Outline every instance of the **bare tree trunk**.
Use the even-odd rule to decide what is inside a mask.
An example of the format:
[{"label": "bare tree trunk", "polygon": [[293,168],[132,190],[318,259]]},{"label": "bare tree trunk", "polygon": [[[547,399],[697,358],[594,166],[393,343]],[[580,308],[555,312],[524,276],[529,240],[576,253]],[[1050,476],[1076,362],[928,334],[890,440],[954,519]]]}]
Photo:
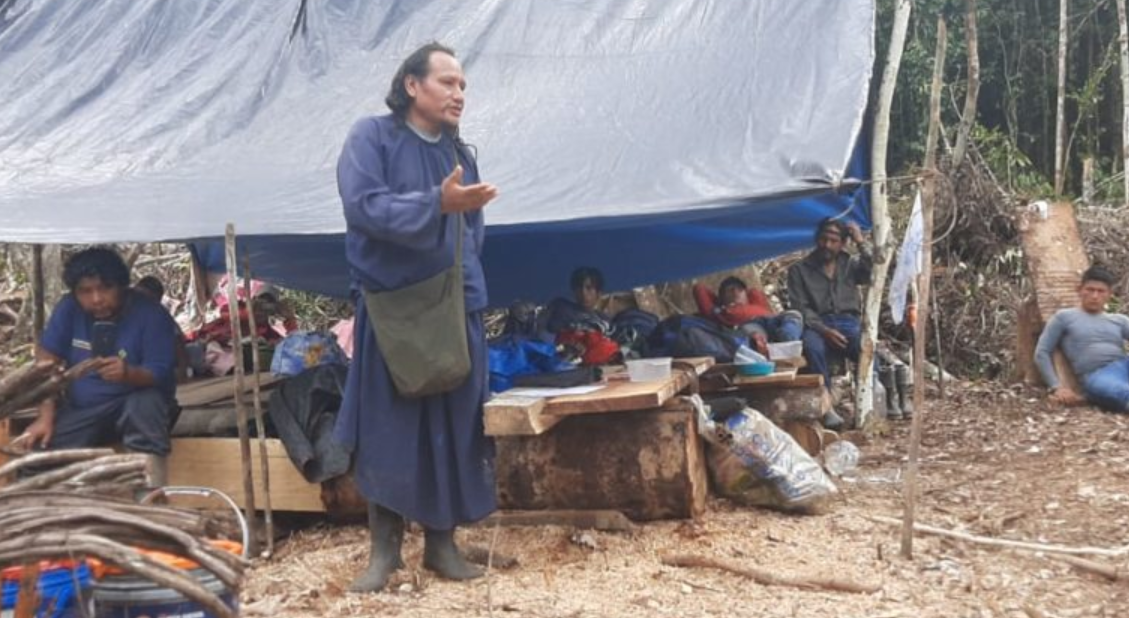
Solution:
[{"label": "bare tree trunk", "polygon": [[[937,40],[930,94],[930,112],[924,163],[925,177],[922,208],[923,224],[923,240],[921,248],[921,270],[918,276],[918,314],[914,329],[914,382],[913,403],[915,412],[912,422],[904,492],[905,508],[901,540],[901,554],[908,559],[912,559],[912,549],[917,482],[918,465],[923,419],[925,415],[925,353],[928,330],[932,270],[931,265],[937,166],[936,154],[940,120],[940,100],[947,43],[947,28],[943,17],[938,17]],[[975,12],[975,0],[966,0],[967,11]],[[971,41],[968,49],[973,49]]]},{"label": "bare tree trunk", "polygon": [[953,154],[952,169],[958,170],[967,151],[971,131],[975,123],[977,112],[977,104],[980,81],[980,72],[977,31],[977,7],[976,0],[966,0],[966,25],[968,72],[966,95],[963,113],[958,129],[957,139]]},{"label": "bare tree trunk", "polygon": [[858,367],[856,402],[858,426],[864,426],[873,410],[873,362],[878,330],[879,311],[884,294],[885,281],[891,259],[889,247],[890,223],[887,208],[887,150],[891,109],[912,6],[911,0],[897,0],[887,62],[882,77],[875,116],[871,158],[873,181],[871,191],[871,200],[875,265],[872,280],[867,293],[861,351]]},{"label": "bare tree trunk", "polygon": [[[1122,150],[1123,170],[1129,170],[1129,27],[1127,27],[1126,0],[1115,0],[1118,15],[1120,54],[1120,71],[1122,91]],[[1123,173],[1124,187],[1123,203],[1129,204],[1129,172]]]},{"label": "bare tree trunk", "polygon": [[1058,64],[1056,123],[1055,148],[1054,183],[1054,190],[1057,195],[1062,195],[1064,188],[1065,164],[1064,155],[1066,128],[1065,117],[1066,66],[1068,43],[1069,18],[1068,0],[1060,0],[1059,41],[1057,60]]}]

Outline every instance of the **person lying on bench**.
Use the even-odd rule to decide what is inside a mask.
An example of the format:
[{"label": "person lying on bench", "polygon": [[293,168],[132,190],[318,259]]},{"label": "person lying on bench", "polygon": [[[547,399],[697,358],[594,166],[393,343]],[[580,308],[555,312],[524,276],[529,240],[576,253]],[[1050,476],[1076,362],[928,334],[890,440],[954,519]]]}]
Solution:
[{"label": "person lying on bench", "polygon": [[[818,224],[815,235],[816,249],[788,269],[787,283],[790,308],[801,313],[804,321],[803,352],[809,372],[822,374],[824,387],[831,390],[830,360],[836,357],[858,362],[860,350],[860,319],[862,303],[857,286],[869,284],[873,265],[871,253],[857,224],[826,218]],[[843,425],[843,420],[832,410],[824,419],[825,426],[833,430]],[[852,256],[844,250],[852,239],[859,247],[859,255]]]},{"label": "person lying on bench", "polygon": [[[1063,405],[1074,405],[1088,401],[1106,410],[1121,413],[1129,412],[1129,357],[1125,352],[1124,343],[1129,340],[1129,316],[1106,313],[1105,308],[1112,294],[1112,287],[1116,280],[1115,276],[1103,266],[1095,265],[1084,272],[1078,289],[1080,300],[1079,307],[1061,310],[1054,315],[1044,329],[1036,345],[1035,360],[1042,377],[1050,390],[1050,400]],[[1083,392],[1077,393],[1062,384],[1053,362],[1053,352],[1060,346],[1073,371],[1081,383]]]},{"label": "person lying on bench", "polygon": [[152,455],[151,470],[154,485],[165,485],[167,473],[165,458],[170,450],[170,422],[175,392],[176,336],[164,308],[129,287],[130,273],[123,259],[109,248],[89,248],[73,255],[64,265],[63,280],[70,291],[57,304],[35,350],[37,360],[58,362],[69,368],[93,358],[92,371],[72,382],[61,400],[49,399],[40,404],[38,416],[21,437],[29,447],[60,449],[105,446],[120,442],[127,450]]},{"label": "person lying on bench", "polygon": [[721,281],[716,295],[703,284],[695,284],[693,289],[694,297],[700,313],[724,326],[743,330],[749,337],[755,349],[762,354],[768,355],[767,342],[784,342],[801,340],[803,325],[803,318],[799,311],[786,311],[779,314],[774,313],[764,292],[758,289],[750,290],[742,279],[732,276]]}]

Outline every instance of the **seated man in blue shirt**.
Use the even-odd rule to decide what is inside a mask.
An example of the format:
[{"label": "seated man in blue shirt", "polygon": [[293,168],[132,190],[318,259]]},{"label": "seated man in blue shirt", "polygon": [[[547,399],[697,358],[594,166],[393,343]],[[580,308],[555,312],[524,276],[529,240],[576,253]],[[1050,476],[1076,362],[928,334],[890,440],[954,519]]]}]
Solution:
[{"label": "seated man in blue shirt", "polygon": [[167,472],[164,459],[170,451],[170,418],[175,392],[175,334],[163,307],[129,288],[130,271],[118,253],[108,248],[90,248],[73,255],[64,266],[63,279],[70,291],[56,306],[36,349],[37,360],[58,362],[69,368],[90,358],[97,358],[90,372],[74,381],[60,400],[49,399],[40,405],[38,417],[25,433],[29,446],[55,449],[82,448],[121,443],[127,450],[152,455],[151,480],[155,485],[165,484]]}]

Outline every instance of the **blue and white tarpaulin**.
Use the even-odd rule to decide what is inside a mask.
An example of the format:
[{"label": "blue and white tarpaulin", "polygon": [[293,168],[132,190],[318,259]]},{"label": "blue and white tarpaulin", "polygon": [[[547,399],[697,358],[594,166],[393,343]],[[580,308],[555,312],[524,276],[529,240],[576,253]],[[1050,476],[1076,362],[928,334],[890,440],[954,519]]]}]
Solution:
[{"label": "blue and white tarpaulin", "polygon": [[[0,241],[76,243],[205,239],[222,236],[225,223],[234,222],[259,275],[285,285],[342,295],[348,285],[341,238],[344,222],[335,186],[334,164],[349,126],[361,115],[385,113],[383,98],[398,63],[420,44],[435,39],[453,47],[463,62],[469,85],[462,134],[477,150],[482,176],[501,188],[501,197],[488,206],[487,269],[495,305],[519,296],[539,299],[566,288],[568,272],[578,263],[601,267],[613,290],[718,270],[810,245],[815,221],[850,208],[856,196],[845,179],[865,173],[849,166],[862,129],[873,64],[874,0],[612,1],[413,2],[390,0],[201,0],[193,3],[158,0],[2,0],[0,15]],[[858,199],[850,216],[867,225],[865,199]]]}]

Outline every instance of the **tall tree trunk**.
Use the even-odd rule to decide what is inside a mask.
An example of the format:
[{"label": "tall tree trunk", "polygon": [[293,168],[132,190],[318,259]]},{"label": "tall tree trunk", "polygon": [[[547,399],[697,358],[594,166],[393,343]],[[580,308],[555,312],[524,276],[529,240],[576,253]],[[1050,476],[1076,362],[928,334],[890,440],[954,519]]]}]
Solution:
[{"label": "tall tree trunk", "polygon": [[878,332],[878,318],[891,256],[889,248],[890,222],[887,210],[887,150],[891,108],[901,61],[912,5],[911,0],[897,0],[887,62],[882,77],[875,116],[871,158],[873,181],[871,188],[871,199],[875,261],[873,276],[866,298],[862,347],[858,368],[856,403],[859,425],[864,427],[873,409],[873,361]]},{"label": "tall tree trunk", "polygon": [[976,119],[978,94],[980,83],[980,70],[977,31],[977,7],[976,0],[966,0],[966,35],[967,41],[968,75],[965,103],[958,131],[956,143],[953,154],[952,170],[958,170],[967,151],[970,134]]},{"label": "tall tree trunk", "polygon": [[[933,220],[936,192],[936,153],[940,121],[940,102],[944,64],[947,44],[947,28],[943,17],[938,17],[937,40],[930,93],[929,116],[924,163],[925,178],[922,205],[923,227],[923,240],[921,248],[921,270],[918,276],[917,320],[914,326],[914,383],[913,402],[915,413],[912,423],[904,492],[905,508],[901,539],[901,555],[912,560],[912,548],[919,452],[923,422],[925,414],[925,355],[930,305]],[[972,14],[976,9],[975,0],[966,0],[966,10]],[[974,47],[974,34],[968,34],[970,54]],[[975,17],[969,17],[970,21],[974,22]]]},{"label": "tall tree trunk", "polygon": [[1060,0],[1059,41],[1057,60],[1058,60],[1055,149],[1054,180],[1054,190],[1057,195],[1062,195],[1064,188],[1065,165],[1064,154],[1066,130],[1065,115],[1065,100],[1069,21],[1068,0]]},{"label": "tall tree trunk", "polygon": [[[1115,0],[1118,16],[1120,52],[1120,72],[1122,92],[1122,170],[1129,170],[1129,27],[1127,27],[1126,0]],[[1123,203],[1129,204],[1129,172],[1123,173],[1124,187]]]}]

